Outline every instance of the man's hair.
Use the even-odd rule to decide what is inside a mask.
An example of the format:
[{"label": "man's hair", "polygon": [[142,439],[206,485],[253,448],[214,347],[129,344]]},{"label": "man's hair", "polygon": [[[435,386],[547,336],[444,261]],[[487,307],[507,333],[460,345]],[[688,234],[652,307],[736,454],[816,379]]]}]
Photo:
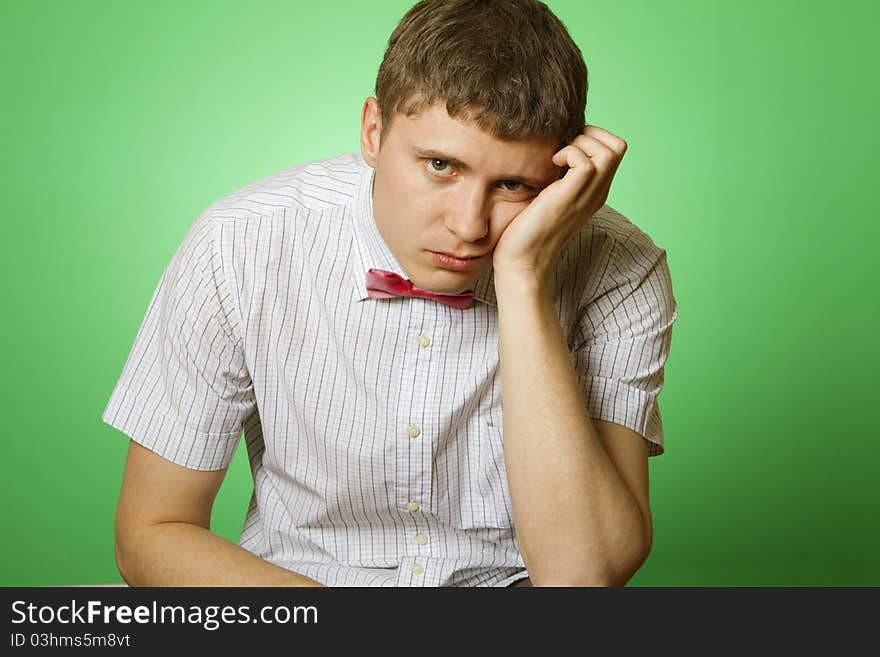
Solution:
[{"label": "man's hair", "polygon": [[387,133],[395,113],[416,114],[441,101],[451,117],[472,122],[498,139],[554,138],[562,147],[583,131],[588,81],[587,69],[581,53],[562,23],[545,4],[536,0],[421,0],[405,14],[391,36],[378,72],[375,91],[383,122],[381,138]]}]

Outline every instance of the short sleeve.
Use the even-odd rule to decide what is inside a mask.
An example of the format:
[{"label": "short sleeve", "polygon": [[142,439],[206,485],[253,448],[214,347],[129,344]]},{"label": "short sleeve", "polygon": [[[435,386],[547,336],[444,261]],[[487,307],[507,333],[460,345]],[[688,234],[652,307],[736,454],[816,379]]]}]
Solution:
[{"label": "short sleeve", "polygon": [[664,453],[663,427],[658,401],[664,380],[664,367],[670,351],[672,327],[678,315],[665,250],[658,248],[645,233],[637,229],[627,238],[616,241],[599,287],[590,300],[582,300],[578,324],[569,345],[577,375],[585,397],[590,417],[623,425],[643,436],[648,442],[650,457]]},{"label": "short sleeve", "polygon": [[124,367],[102,415],[102,420],[150,450],[179,465],[198,470],[221,470],[229,465],[239,440],[244,422],[256,407],[253,386],[239,339],[240,321],[228,314],[233,306],[224,274],[217,239],[221,220],[202,215],[190,229],[159,280]]}]

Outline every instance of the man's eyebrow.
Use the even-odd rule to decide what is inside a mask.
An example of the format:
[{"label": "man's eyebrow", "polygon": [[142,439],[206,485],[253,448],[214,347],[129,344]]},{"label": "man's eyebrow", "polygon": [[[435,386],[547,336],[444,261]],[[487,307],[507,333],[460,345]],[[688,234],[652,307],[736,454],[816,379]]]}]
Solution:
[{"label": "man's eyebrow", "polygon": [[[416,155],[422,158],[443,160],[465,171],[472,171],[472,167],[459,159],[435,149],[428,149],[416,147],[413,150]],[[544,186],[546,182],[540,179],[517,175],[509,175],[500,177],[504,181],[517,182],[535,188],[539,188]]]}]

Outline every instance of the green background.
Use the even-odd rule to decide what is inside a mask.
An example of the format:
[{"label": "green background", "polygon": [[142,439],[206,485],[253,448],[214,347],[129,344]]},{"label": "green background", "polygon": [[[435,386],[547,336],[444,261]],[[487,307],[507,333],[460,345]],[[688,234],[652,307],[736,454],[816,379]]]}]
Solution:
[{"label": "green background", "polygon": [[[586,119],[623,137],[630,145],[607,201],[667,249],[679,311],[661,399],[667,454],[650,460],[655,537],[653,551],[631,585],[851,585],[880,585],[877,442],[878,304],[877,244],[878,54],[869,44],[880,13],[868,2],[550,1],[586,57],[591,76]],[[2,3],[2,197],[4,322],[2,395],[6,425],[2,478],[3,532],[0,585],[34,586],[122,582],[114,563],[113,522],[128,438],[100,420],[162,271],[198,214],[214,200],[260,177],[297,164],[358,149],[359,120],[389,36],[411,1],[306,3],[293,1],[75,1]],[[215,506],[213,530],[237,541],[252,485],[241,445]]]}]

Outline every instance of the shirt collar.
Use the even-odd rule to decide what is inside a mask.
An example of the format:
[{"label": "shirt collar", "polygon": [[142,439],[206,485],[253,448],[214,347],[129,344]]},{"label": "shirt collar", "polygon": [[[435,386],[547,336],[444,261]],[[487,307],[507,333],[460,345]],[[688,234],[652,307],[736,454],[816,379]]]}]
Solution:
[{"label": "shirt collar", "polygon": [[[382,237],[376,225],[373,211],[372,188],[375,171],[360,158],[363,163],[363,173],[359,179],[355,195],[352,220],[357,256],[352,272],[353,298],[359,302],[369,298],[366,288],[366,274],[369,268],[382,269],[396,273],[404,278],[408,278],[406,273]],[[491,264],[473,284],[474,300],[497,306],[494,283],[494,272]]]}]

